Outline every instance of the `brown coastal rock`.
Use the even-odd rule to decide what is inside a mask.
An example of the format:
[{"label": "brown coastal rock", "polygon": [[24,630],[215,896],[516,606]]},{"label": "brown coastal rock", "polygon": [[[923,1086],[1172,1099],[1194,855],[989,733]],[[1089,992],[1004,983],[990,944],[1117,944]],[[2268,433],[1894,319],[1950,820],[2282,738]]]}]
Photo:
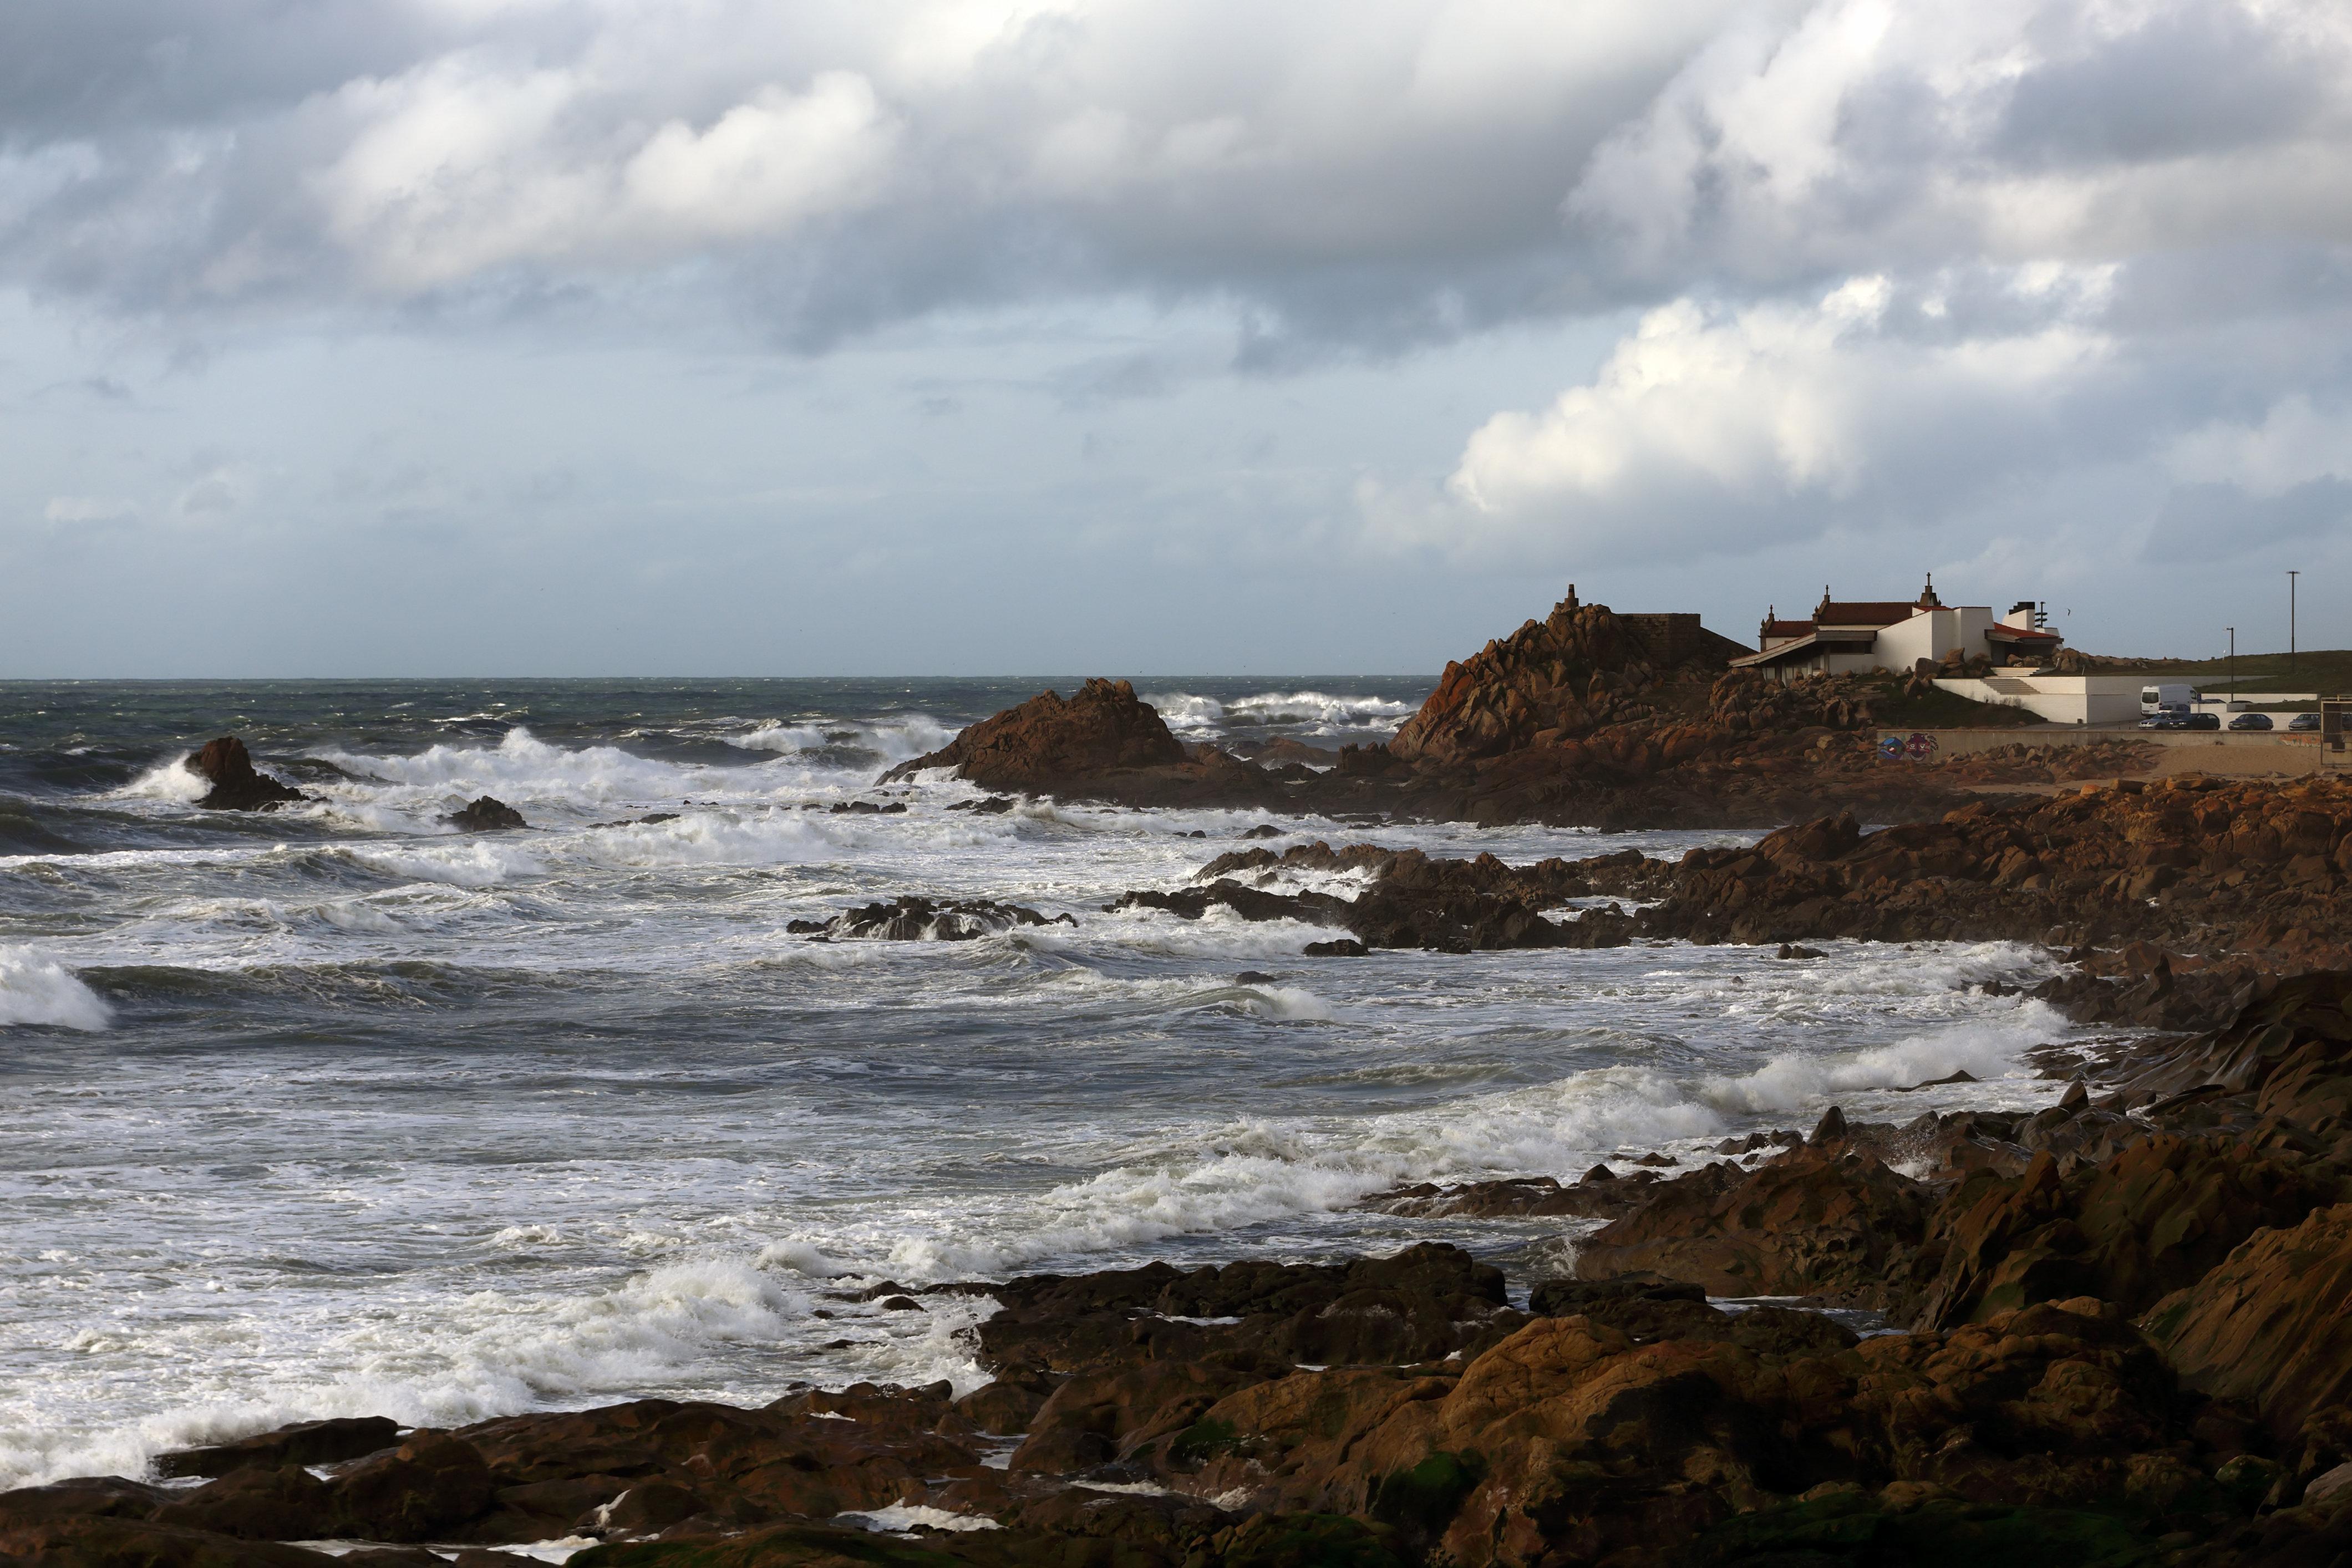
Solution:
[{"label": "brown coastal rock", "polygon": [[1644,1206],[1579,1242],[1577,1275],[1589,1281],[1643,1271],[1699,1285],[1716,1296],[1817,1295],[1878,1309],[1901,1306],[1914,1286],[1892,1267],[1923,1235],[1930,1201],[1928,1190],[1866,1155],[1808,1146],[1747,1174],[1724,1165],[1656,1186]]},{"label": "brown coastal rock", "polygon": [[2098,1302],[2032,1307],[1948,1333],[1786,1341],[1759,1328],[1744,1344],[1736,1321],[1696,1337],[1643,1343],[1587,1315],[1540,1319],[1485,1353],[1458,1374],[1374,1370],[1302,1372],[1227,1396],[1169,1446],[1160,1468],[1171,1485],[1197,1496],[1248,1497],[1248,1508],[1346,1512],[1391,1524],[1433,1556],[1470,1568],[1587,1562],[1659,1564],[1706,1562],[1696,1542],[1731,1520],[1783,1507],[1819,1488],[1874,1514],[1939,1497],[1985,1509],[2145,1509],[2158,1514],[2215,1506],[2218,1489],[2174,1450],[2181,1440],[2172,1382],[2141,1335]]},{"label": "brown coastal rock", "polygon": [[298,1423],[274,1431],[221,1444],[165,1453],[155,1461],[156,1473],[164,1477],[219,1477],[247,1467],[314,1466],[338,1463],[394,1446],[398,1439],[398,1425],[385,1416],[331,1418]]},{"label": "brown coastal rock", "polygon": [[1436,690],[1387,745],[1389,757],[1410,763],[1442,766],[1467,762],[1588,733],[1621,710],[1654,678],[1641,639],[1604,605],[1581,606],[1572,590],[1544,622],[1528,621],[1508,637],[1489,643],[1468,661],[1448,664]]},{"label": "brown coastal rock", "polygon": [[2057,1161],[2045,1150],[2013,1179],[1984,1172],[1948,1194],[1929,1223],[1927,1246],[1940,1256],[1940,1267],[1916,1317],[1919,1328],[1947,1328],[2038,1301],[2091,1295],[2135,1313],[2206,1275],[2242,1242],[2265,1227],[2292,1225],[2337,1195],[2338,1180],[2227,1138],[2158,1134],[2137,1141],[2105,1162],[2062,1178]]},{"label": "brown coastal rock", "polygon": [[1180,768],[1194,760],[1153,709],[1138,698],[1130,682],[1092,678],[1068,700],[1050,690],[964,729],[948,747],[890,768],[881,781],[897,781],[930,768],[951,767],[959,776],[992,789],[1024,793],[1057,792],[1102,781],[1106,775],[1139,769]]},{"label": "brown coastal rock", "polygon": [[2204,1394],[2249,1401],[2281,1442],[2293,1442],[2315,1412],[2352,1403],[2352,1204],[2340,1204],[2312,1213],[2294,1227],[2257,1231],[2205,1277],[2158,1302],[2144,1318],[2149,1335],[2189,1387]]},{"label": "brown coastal rock", "polygon": [[463,831],[479,831],[525,829],[530,825],[518,810],[493,797],[486,795],[477,799],[457,811],[444,815],[440,821]]}]

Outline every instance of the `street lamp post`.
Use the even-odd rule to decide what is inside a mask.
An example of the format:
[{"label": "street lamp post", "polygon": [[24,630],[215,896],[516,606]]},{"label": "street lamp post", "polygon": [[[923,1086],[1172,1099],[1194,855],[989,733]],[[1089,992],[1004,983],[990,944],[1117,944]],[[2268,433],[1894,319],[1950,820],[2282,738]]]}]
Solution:
[{"label": "street lamp post", "polygon": [[2234,677],[2234,626],[2227,628],[2229,639],[2229,653],[2228,674],[2229,700],[2232,706],[2235,702]]},{"label": "street lamp post", "polygon": [[2287,573],[2290,579],[2290,678],[2298,684],[2295,632],[2295,600],[2296,580],[2299,576],[2299,570],[2290,570]]}]

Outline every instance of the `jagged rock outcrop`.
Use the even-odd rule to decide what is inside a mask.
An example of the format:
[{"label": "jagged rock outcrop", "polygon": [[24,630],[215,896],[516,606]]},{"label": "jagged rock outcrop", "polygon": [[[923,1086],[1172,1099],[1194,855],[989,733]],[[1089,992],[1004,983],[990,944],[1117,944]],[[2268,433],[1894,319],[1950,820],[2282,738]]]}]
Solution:
[{"label": "jagged rock outcrop", "polygon": [[[2184,953],[2264,954],[2274,967],[2352,967],[2352,781],[2329,778],[2282,782],[2180,777],[2143,788],[2136,780],[2068,794],[1977,801],[1940,818],[1864,833],[1851,812],[1780,830],[1749,848],[1694,851],[1675,866],[1675,893],[1642,919],[1645,933],[1711,941],[1780,943],[1840,936],[1905,940],[2011,938],[2071,946],[2144,940]],[[2160,978],[2168,988],[2186,973],[2174,965]]]},{"label": "jagged rock outcrop", "polygon": [[1411,763],[1443,766],[1472,761],[1581,735],[1613,718],[1633,716],[1639,695],[1655,677],[1642,641],[1604,605],[1580,605],[1572,588],[1544,622],[1528,621],[1508,637],[1492,642],[1467,661],[1448,663],[1436,690],[1386,746],[1390,757]]},{"label": "jagged rock outcrop", "polygon": [[196,802],[200,808],[211,810],[265,810],[309,799],[302,792],[268,775],[257,771],[243,741],[236,737],[222,737],[207,742],[200,750],[185,758],[184,767],[210,781],[211,789]]},{"label": "jagged rock outcrop", "polygon": [[2041,1301],[2091,1295],[2135,1313],[2203,1277],[2258,1229],[2298,1224],[2315,1206],[2334,1200],[2340,1182],[2297,1161],[2267,1155],[2232,1139],[2161,1134],[2142,1138],[2106,1161],[2062,1178],[2056,1160],[2045,1151],[2013,1179],[1985,1171],[1947,1195],[1928,1228],[1927,1244],[1939,1266],[1915,1320],[1921,1328],[1948,1328]]},{"label": "jagged rock outcrop", "polygon": [[[1337,851],[1318,840],[1277,854],[1265,848],[1229,853],[1209,862],[1192,887],[1127,892],[1106,909],[1152,908],[1196,920],[1212,908],[1224,908],[1249,920],[1288,919],[1348,930],[1364,948],[1412,948],[1454,952],[1556,946],[1621,946],[1629,937],[1632,921],[1622,911],[1604,906],[1556,921],[1543,912],[1595,893],[1625,894],[1634,882],[1618,873],[1630,864],[1650,866],[1637,854],[1573,863],[1556,859],[1514,869],[1489,853],[1466,862],[1360,843]],[[1228,873],[1252,874],[1258,883],[1273,883],[1283,873],[1331,869],[1366,873],[1367,885],[1352,898],[1324,892],[1286,893],[1243,883]]]},{"label": "jagged rock outcrop", "polygon": [[1895,1335],[1853,1343],[1833,1331],[1779,1334],[1769,1318],[1743,1333],[1736,1321],[1645,1344],[1590,1314],[1547,1317],[1528,1324],[1463,1368],[1336,1368],[1259,1383],[1219,1400],[1162,1449],[1154,1466],[1172,1489],[1254,1509],[1346,1512],[1391,1524],[1417,1549],[1465,1568],[1518,1568],[1578,1562],[1663,1565],[1733,1560],[1709,1550],[1713,1531],[1795,1511],[1799,1499],[1831,1500],[1852,1524],[1948,1500],[1957,1528],[2032,1509],[2043,1533],[2128,1545],[2135,1534],[2119,1514],[2191,1519],[2228,1506],[2209,1474],[2176,1449],[2184,1436],[2170,1379],[2140,1334],[2096,1301],[2037,1306],[1946,1335]]},{"label": "jagged rock outcrop", "polygon": [[2144,1318],[2148,1333],[2188,1387],[2206,1395],[2243,1400],[2253,1406],[2278,1441],[2287,1446],[2314,1439],[2305,1429],[2322,1412],[2352,1405],[2352,1202],[2314,1211],[2294,1226],[2255,1232],[2205,1276],[2158,1301]]}]

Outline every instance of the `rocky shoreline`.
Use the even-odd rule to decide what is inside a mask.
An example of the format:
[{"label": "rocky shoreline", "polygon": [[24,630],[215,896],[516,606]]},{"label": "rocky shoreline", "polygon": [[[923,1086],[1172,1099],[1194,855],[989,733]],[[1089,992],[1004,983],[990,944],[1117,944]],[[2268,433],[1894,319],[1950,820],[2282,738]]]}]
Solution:
[{"label": "rocky shoreline", "polygon": [[[2100,1050],[2047,1060],[2051,1103],[1863,1123],[1832,1107],[1814,1127],[1728,1140],[1696,1168],[1666,1157],[1369,1198],[1426,1237],[1391,1257],[1132,1269],[858,1292],[881,1310],[922,1313],[976,1294],[996,1305],[972,1333],[984,1386],[800,1388],[761,1408],[658,1399],[413,1431],[379,1417],[315,1422],[160,1458],[151,1478],[89,1478],[0,1494],[0,1567],[514,1564],[524,1547],[586,1567],[1075,1568],[1872,1568],[1883,1564],[2339,1564],[2352,1559],[2352,783],[2116,779],[2129,749],[2016,750],[1933,768],[1886,768],[1872,747],[1869,702],[1838,681],[1786,688],[1654,667],[1614,616],[1570,599],[1458,666],[1391,746],[1348,749],[1328,768],[1180,744],[1124,682],[1037,696],[883,779],[943,767],[997,794],[961,809],[1005,810],[1013,794],[1476,821],[1780,826],[1751,847],[1510,864],[1322,841],[1220,854],[1181,886],[1132,889],[1108,907],[1295,921],[1329,932],[1311,954],[1736,942],[1801,958],[1806,941],[2016,941],[2045,946],[2065,967],[2035,994],[2073,1018],[2118,1026]],[[795,925],[811,941],[958,940],[1044,925],[1019,904],[908,897]],[[1566,1271],[1520,1283],[1453,1243],[1449,1221],[1507,1215],[1558,1221]],[[226,737],[192,761],[232,810],[293,798]],[[512,827],[484,800],[466,827]]]},{"label": "rocky shoreline", "polygon": [[[1592,940],[2032,939],[2071,949],[2076,965],[2045,994],[2078,1016],[2137,1019],[2168,1030],[2076,1064],[2039,1113],[1953,1113],[1746,1139],[1701,1169],[1638,1168],[1384,1195],[1372,1202],[1425,1223],[1432,1239],[1394,1257],[1317,1265],[1252,1261],[866,1292],[908,1312],[948,1291],[992,1297],[975,1353],[994,1381],[957,1399],[948,1386],[803,1391],[758,1410],[659,1400],[409,1433],[382,1420],[315,1424],[162,1460],[194,1487],[110,1477],[0,1494],[0,1555],[33,1563],[325,1563],[300,1541],[363,1540],[346,1564],[499,1561],[496,1547],[565,1540],[579,1564],[1024,1563],[1147,1565],[1930,1563],[2000,1550],[2021,1563],[2326,1563],[2351,1547],[2352,971],[2303,966],[2344,951],[2343,859],[2352,856],[2352,790],[2318,783],[2122,789],[1966,807],[1942,821],[1864,833],[1842,815],[1670,863],[1629,854],[1518,868],[1359,847],[1240,851],[1172,893],[1341,923],[1382,944],[1465,948]],[[1450,1216],[1553,1214],[1580,1230],[1573,1271],[1514,1301],[1501,1272],[1443,1239]],[[835,940],[923,935],[949,911],[876,905],[818,934]],[[1340,868],[1366,875],[1355,901],[1259,890],[1249,880]]]}]

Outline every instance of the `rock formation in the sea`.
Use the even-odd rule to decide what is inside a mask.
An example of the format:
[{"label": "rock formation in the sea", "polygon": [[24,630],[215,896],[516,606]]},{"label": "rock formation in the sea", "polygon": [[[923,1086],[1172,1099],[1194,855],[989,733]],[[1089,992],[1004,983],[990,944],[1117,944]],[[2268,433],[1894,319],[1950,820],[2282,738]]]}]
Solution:
[{"label": "rock formation in the sea", "polygon": [[1076,924],[1067,914],[1049,918],[1031,907],[983,900],[941,903],[908,894],[892,902],[873,904],[845,911],[824,921],[797,919],[787,922],[786,932],[819,940],[847,939],[966,941],[1021,927]]},{"label": "rock formation in the sea", "polygon": [[1070,699],[1050,690],[964,729],[944,748],[896,766],[882,776],[885,782],[899,780],[929,768],[950,767],[957,775],[989,789],[1014,792],[1050,792],[1118,771],[1181,766],[1191,759],[1154,709],[1138,698],[1130,682],[1092,678]]},{"label": "rock formation in the sea", "polygon": [[184,759],[184,767],[209,781],[212,788],[196,804],[205,810],[268,810],[283,804],[309,799],[301,791],[256,769],[244,742],[234,736],[215,738]]},{"label": "rock formation in the sea", "polygon": [[[1612,873],[1628,864],[1654,867],[1637,854],[1578,862],[1551,860],[1515,869],[1488,854],[1470,862],[1430,857],[1422,852],[1359,844],[1337,851],[1319,840],[1277,854],[1263,848],[1222,855],[1203,868],[1191,885],[1171,890],[1131,890],[1106,907],[1108,912],[1146,907],[1196,920],[1215,907],[1253,921],[1285,919],[1349,931],[1360,949],[1396,947],[1462,953],[1511,948],[1614,946],[1630,940],[1632,918],[1614,907],[1593,908],[1557,920],[1544,913],[1592,894],[1624,894],[1631,885]],[[1354,897],[1318,891],[1280,892],[1280,878],[1301,872],[1352,871],[1367,879]]]},{"label": "rock formation in the sea", "polygon": [[464,831],[478,831],[524,829],[530,825],[518,810],[491,796],[483,795],[457,811],[441,816],[440,821]]},{"label": "rock formation in the sea", "polygon": [[[1139,700],[1129,682],[1093,678],[1067,700],[1051,690],[962,730],[948,747],[888,769],[879,782],[898,782],[931,768],[952,768],[956,776],[1008,793],[1103,800],[1135,806],[1266,805],[1280,799],[1282,785],[1273,774],[1214,746],[1180,743],[1150,706]],[[1297,767],[1297,778],[1312,780],[1313,771]],[[992,803],[961,809],[1003,810]]]}]

